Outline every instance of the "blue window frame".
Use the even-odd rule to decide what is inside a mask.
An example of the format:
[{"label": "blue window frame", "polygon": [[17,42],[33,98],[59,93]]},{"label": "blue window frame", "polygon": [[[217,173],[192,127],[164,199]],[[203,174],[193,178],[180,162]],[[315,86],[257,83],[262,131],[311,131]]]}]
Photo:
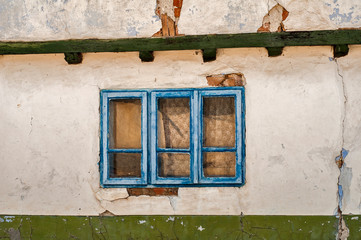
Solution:
[{"label": "blue window frame", "polygon": [[[101,111],[101,128],[100,179],[102,187],[181,187],[240,186],[245,183],[245,99],[243,87],[230,87],[226,88],[180,89],[130,90],[104,90],[100,91]],[[127,165],[127,172],[114,173],[114,168],[121,168]],[[133,132],[137,137],[124,137],[121,132]],[[120,122],[114,120],[116,115],[126,120]],[[129,124],[136,127],[136,131],[126,129]],[[116,110],[119,103],[126,110]]]}]

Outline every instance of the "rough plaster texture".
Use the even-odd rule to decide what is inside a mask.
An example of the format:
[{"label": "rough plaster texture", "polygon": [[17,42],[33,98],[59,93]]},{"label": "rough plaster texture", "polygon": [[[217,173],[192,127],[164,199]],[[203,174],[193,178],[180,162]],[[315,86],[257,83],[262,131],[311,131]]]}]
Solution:
[{"label": "rough plaster texture", "polygon": [[[161,21],[155,13],[156,0],[135,0],[131,1],[109,0],[49,0],[45,1],[33,0],[0,0],[0,40],[15,40],[19,41],[30,40],[47,40],[81,38],[116,38],[139,37],[150,37],[161,28]],[[289,11],[289,16],[284,24],[287,31],[305,30],[316,30],[346,28],[356,28],[361,27],[361,5],[359,1],[349,0],[281,0],[277,1],[271,0],[229,0],[225,1],[211,0],[184,0],[178,26],[180,34],[205,34],[255,32],[261,26],[263,18],[273,6],[279,3]],[[162,0],[160,5],[166,9],[172,1]]]},{"label": "rough plaster texture", "polygon": [[12,1],[4,0],[0,0],[0,40],[49,40],[79,38],[113,38],[142,37],[149,37],[161,27],[161,23],[159,19],[155,14],[156,1],[151,1],[136,0],[131,1],[111,0],[49,0],[45,1],[33,0],[16,0]]},{"label": "rough plaster texture", "polygon": [[230,0],[226,1],[208,0],[201,0],[197,1],[184,1],[182,10],[182,14],[179,23],[179,31],[185,34],[200,34],[223,33],[256,32],[258,27],[262,24],[262,20],[269,10],[278,3],[284,7],[290,14],[284,23],[286,31],[319,30],[343,28],[356,28],[361,27],[361,6],[360,2],[349,0],[286,0],[272,1],[274,0],[262,0],[258,1],[248,0]]},{"label": "rough plaster texture", "polygon": [[340,78],[342,77],[345,85],[345,96],[348,98],[345,105],[346,111],[344,126],[345,124],[344,139],[344,148],[350,152],[344,160],[345,162],[343,171],[341,176],[343,176],[343,191],[344,195],[342,204],[343,208],[342,210],[344,214],[357,213],[361,213],[361,133],[361,112],[360,107],[361,101],[361,97],[359,93],[361,89],[360,75],[356,71],[361,68],[361,63],[356,60],[361,58],[361,46],[351,46],[349,56],[338,59]]},{"label": "rough plaster texture", "polygon": [[[301,47],[285,48],[282,56],[275,58],[267,58],[267,51],[261,48],[245,49],[219,49],[216,62],[203,63],[201,53],[197,51],[154,52],[155,60],[150,63],[141,63],[137,53],[123,53],[85,54],[83,63],[79,65],[68,65],[63,59],[63,54],[8,56],[0,56],[0,135],[4,136],[0,141],[0,181],[7,184],[0,184],[0,214],[97,215],[107,210],[115,214],[186,214],[203,215],[216,214],[237,215],[241,214],[280,215],[333,215],[337,206],[337,183],[340,172],[335,162],[335,158],[343,147],[350,151],[345,161],[347,167],[353,169],[348,195],[344,197],[344,213],[359,214],[361,169],[358,162],[361,153],[359,131],[361,114],[359,110],[360,67],[358,61],[361,54],[361,47],[351,47],[349,55],[334,62],[331,47]],[[180,188],[178,196],[167,197],[129,196],[124,189],[100,189],[99,184],[99,89],[167,88],[207,87],[207,75],[240,72],[246,76],[246,184],[240,188]],[[347,103],[345,108],[344,93],[347,93]]]}]

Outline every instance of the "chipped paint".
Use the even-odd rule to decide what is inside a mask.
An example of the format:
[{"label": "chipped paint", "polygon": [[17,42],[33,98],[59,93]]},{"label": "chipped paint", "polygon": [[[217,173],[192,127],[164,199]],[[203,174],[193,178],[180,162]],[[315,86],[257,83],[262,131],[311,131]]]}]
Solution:
[{"label": "chipped paint", "polygon": [[[204,214],[235,215],[232,229],[237,229],[237,234],[244,234],[247,222],[236,217],[242,213],[265,215],[295,214],[304,215],[310,214],[331,215],[336,203],[339,209],[339,237],[357,236],[351,225],[358,222],[359,216],[348,218],[342,214],[360,214],[360,137],[359,86],[361,48],[355,45],[343,60],[333,60],[331,47],[297,47],[285,49],[283,56],[276,60],[268,59],[264,49],[219,49],[216,61],[204,64],[196,51],[156,52],[156,61],[149,65],[140,63],[136,53],[87,54],[84,66],[68,66],[63,64],[61,55],[17,56],[1,56],[0,91],[2,119],[1,133],[8,137],[0,145],[4,165],[1,170],[0,179],[8,184],[1,185],[1,206],[10,214],[50,214],[87,215],[112,214],[116,215],[179,214],[200,215]],[[249,181],[243,188],[222,188],[180,189],[178,196],[129,196],[124,189],[101,189],[97,164],[99,151],[99,89],[207,87],[206,77],[219,73],[241,73],[247,75],[246,104],[250,110],[247,114],[247,158],[252,160],[247,166]],[[29,0],[2,1],[0,5],[0,28],[2,40],[33,40],[75,38],[89,38],[148,37],[161,28],[160,18],[154,14],[155,1],[49,1],[39,4]],[[256,32],[265,15],[276,2],[272,1],[210,1],[185,1],[178,24],[184,34]],[[283,7],[289,11],[289,16],[284,21],[286,30],[327,29],[347,27],[360,28],[360,4],[354,1],[302,1],[281,1]],[[167,228],[193,229],[192,234],[206,234],[213,225],[199,221],[187,221],[177,216],[156,217],[154,221],[141,216],[133,224],[159,231],[159,218]],[[95,235],[108,234],[99,220],[116,219],[123,223],[129,222],[129,218],[103,217],[87,219],[81,226],[89,227]],[[13,215],[0,218],[1,227],[7,224],[6,232],[0,232],[7,238],[25,230]],[[309,221],[303,221],[288,231],[312,235],[314,239],[319,239]],[[334,230],[333,222],[325,219],[318,226],[326,226]],[[70,224],[72,218],[61,217],[58,224]],[[263,229],[270,234],[277,234],[278,225],[272,229]],[[291,218],[283,225],[292,226],[296,220]],[[29,220],[22,219],[25,226],[31,226]],[[281,13],[277,11],[277,27]],[[339,175],[334,158],[339,166]],[[335,158],[341,148],[341,154]]]},{"label": "chipped paint", "polygon": [[[296,235],[300,239],[333,239],[335,231],[333,226],[336,222],[336,218],[331,216],[243,216],[241,222],[239,216],[178,216],[175,222],[168,222],[163,221],[169,216],[156,216],[152,222],[152,225],[144,224],[138,224],[138,221],[146,218],[147,222],[154,217],[146,216],[125,216],[125,221],[116,221],[121,217],[94,217],[87,219],[84,217],[76,217],[66,216],[67,222],[60,220],[65,216],[17,216],[15,221],[11,223],[0,224],[0,238],[8,239],[12,236],[21,235],[22,239],[95,239],[156,239],[160,236],[165,239],[218,239],[221,237],[227,239],[236,239],[242,236],[251,236],[258,239],[277,239],[281,236],[285,239],[294,239]],[[356,221],[352,221],[353,225],[350,229],[350,234],[354,234],[355,237],[360,236],[359,230],[359,226]],[[185,222],[188,227],[181,226],[180,222]],[[307,224],[303,223],[307,218]],[[290,219],[290,223],[286,222]],[[322,227],[321,223],[325,223]]]},{"label": "chipped paint", "polygon": [[203,231],[206,229],[201,226],[200,225],[197,229],[202,232]]},{"label": "chipped paint", "polygon": [[10,223],[14,221],[15,217],[16,216],[4,216],[4,218],[2,218],[6,221],[4,222]]},{"label": "chipped paint", "polygon": [[340,14],[340,9],[338,8],[334,8],[333,11],[334,12],[330,15],[329,16],[330,20],[334,21],[338,24],[343,24],[341,23],[349,22],[351,21],[353,12],[346,13]]},{"label": "chipped paint", "polygon": [[286,30],[284,26],[283,21],[285,21],[289,14],[289,13],[282,5],[278,4],[275,5],[275,6],[270,9],[268,13],[264,16],[261,27],[259,28],[258,28],[257,32],[281,32]]}]

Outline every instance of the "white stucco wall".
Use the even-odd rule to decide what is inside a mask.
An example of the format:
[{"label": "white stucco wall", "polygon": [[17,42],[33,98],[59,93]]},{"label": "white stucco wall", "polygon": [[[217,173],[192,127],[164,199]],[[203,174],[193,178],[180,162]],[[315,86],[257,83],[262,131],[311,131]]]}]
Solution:
[{"label": "white stucco wall", "polygon": [[[161,28],[161,21],[155,13],[156,0],[141,0],[125,1],[103,0],[51,0],[47,1],[21,0],[0,0],[0,40],[18,41],[27,40],[37,41],[42,40],[48,40],[88,38],[116,38],[139,37],[150,37]],[[201,34],[228,33],[255,32],[262,24],[262,19],[273,6],[279,3],[287,9],[290,13],[284,24],[286,29],[290,31],[303,30],[315,30],[345,28],[356,28],[361,27],[361,3],[353,0],[283,0],[276,1],[272,0],[229,0],[225,1],[211,0],[184,0],[179,23],[179,33],[188,35]]]},{"label": "white stucco wall", "polygon": [[[63,55],[0,56],[0,112],[1,116],[0,133],[2,137],[0,145],[1,158],[0,181],[0,207],[3,214],[44,214],[97,215],[107,209],[116,214],[244,214],[333,214],[337,205],[337,183],[339,172],[334,160],[342,147],[342,126],[344,110],[343,82],[338,74],[336,62],[332,58],[331,47],[294,47],[285,49],[284,55],[276,58],[269,58],[265,49],[228,49],[220,50],[216,61],[203,64],[201,55],[196,51],[156,52],[154,63],[141,63],[136,53],[85,54],[84,62],[79,65],[68,65],[63,59]],[[246,77],[246,126],[247,130],[246,185],[240,188],[179,188],[179,197],[126,197],[126,190],[103,190],[99,188],[99,174],[97,164],[99,160],[99,89],[118,89],[184,87],[207,87],[205,75],[241,71]],[[359,214],[360,188],[359,181],[361,170],[358,163],[358,156],[361,150],[358,137],[361,114],[358,110],[360,66],[357,62],[361,53],[361,47],[352,47],[348,56],[338,60],[348,98],[345,131],[345,148],[351,150],[345,164],[353,169],[350,190],[345,206],[348,213]]]},{"label": "white stucco wall", "polygon": [[[0,214],[97,215],[107,210],[115,214],[230,214],[268,214],[333,215],[338,207],[337,188],[340,172],[334,160],[343,147],[349,151],[340,179],[343,187],[342,211],[346,214],[361,214],[361,166],[360,109],[361,67],[359,61],[361,54],[361,46],[351,46],[349,55],[334,61],[331,47],[297,47],[285,48],[282,57],[270,58],[264,48],[242,49],[219,49],[216,62],[203,63],[200,51],[183,51],[155,52],[155,62],[141,63],[137,53],[85,53],[82,65],[67,65],[62,54],[6,56],[0,56],[0,183]],[[99,184],[99,89],[174,88],[207,87],[206,75],[240,72],[246,76],[246,184],[240,188],[180,188],[178,197],[128,197],[125,189],[100,189]],[[0,40],[45,40],[79,38],[104,38],[149,37],[160,29],[161,23],[155,12],[155,1],[92,1],[57,0],[47,1],[0,0]],[[277,3],[272,1],[230,0],[226,1],[184,0],[179,26],[180,33],[193,34],[256,32],[261,25],[264,15]],[[361,27],[361,4],[351,0],[309,0],[279,1],[290,13],[284,24],[287,30],[313,30]]]}]

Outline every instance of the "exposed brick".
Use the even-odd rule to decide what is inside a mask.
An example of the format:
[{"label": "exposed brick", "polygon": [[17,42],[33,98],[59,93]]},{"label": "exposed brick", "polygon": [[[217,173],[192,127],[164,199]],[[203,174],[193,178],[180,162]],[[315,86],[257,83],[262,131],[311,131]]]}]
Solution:
[{"label": "exposed brick", "polygon": [[173,0],[173,6],[179,8],[183,7],[182,6],[182,4],[183,0]]},{"label": "exposed brick", "polygon": [[288,17],[289,13],[284,7],[279,4],[276,4],[273,8],[269,10],[269,11],[264,17],[262,22],[262,26],[256,31],[259,32],[281,32],[285,31],[285,26],[284,28],[283,21]]},{"label": "exposed brick", "polygon": [[259,32],[270,32],[270,28],[269,30],[270,26],[270,23],[268,22],[266,23],[265,23],[256,31]]},{"label": "exposed brick", "polygon": [[282,21],[286,20],[287,16],[288,18],[289,13],[284,7],[282,14]]},{"label": "exposed brick", "polygon": [[208,85],[213,86],[244,86],[245,84],[245,78],[243,74],[241,73],[232,73],[228,74],[220,74],[207,76]]},{"label": "exposed brick", "polygon": [[221,84],[225,79],[225,75],[220,74],[218,75],[214,75],[208,76],[206,77],[208,84],[208,85],[213,86],[219,86],[219,84]]},{"label": "exposed brick", "polygon": [[227,80],[223,81],[222,85],[224,86],[228,86],[226,87],[231,86],[236,86],[235,81],[235,79],[228,79],[230,78],[226,79]]},{"label": "exposed brick", "polygon": [[174,14],[176,18],[179,18],[180,17],[181,9],[179,8],[174,8]]},{"label": "exposed brick", "polygon": [[[164,0],[157,0],[157,6],[155,11],[156,15],[160,17],[162,24],[162,28],[157,33],[153,34],[152,38],[153,37],[160,37],[164,36],[169,37],[179,36],[178,31],[177,23],[181,13],[181,11],[183,0],[173,0],[173,6],[170,10],[169,7],[162,11],[161,7],[164,2],[165,4]],[[173,11],[174,12],[169,12],[169,11]],[[174,14],[174,17],[171,16]]]},{"label": "exposed brick", "polygon": [[234,80],[234,86],[244,86],[245,84],[245,79],[243,74],[241,73],[233,73],[231,74],[227,74],[227,78],[231,80]]},{"label": "exposed brick", "polygon": [[138,196],[142,195],[155,196],[177,196],[178,194],[178,188],[129,188],[127,189],[129,196]]}]

